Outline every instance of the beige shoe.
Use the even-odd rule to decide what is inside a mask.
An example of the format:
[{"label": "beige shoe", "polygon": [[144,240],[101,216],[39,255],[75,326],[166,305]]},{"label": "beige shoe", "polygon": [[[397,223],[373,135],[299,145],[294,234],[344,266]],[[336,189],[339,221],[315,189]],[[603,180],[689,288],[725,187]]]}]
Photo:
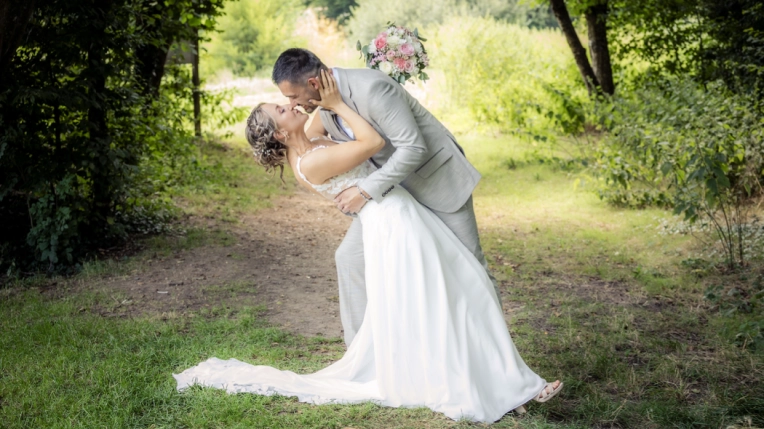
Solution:
[{"label": "beige shoe", "polygon": [[[559,393],[563,386],[561,381],[558,386],[550,391],[546,390],[551,387],[553,383],[547,383],[545,387],[534,400],[542,403],[547,401],[555,396]],[[540,395],[545,394],[544,397]]]}]

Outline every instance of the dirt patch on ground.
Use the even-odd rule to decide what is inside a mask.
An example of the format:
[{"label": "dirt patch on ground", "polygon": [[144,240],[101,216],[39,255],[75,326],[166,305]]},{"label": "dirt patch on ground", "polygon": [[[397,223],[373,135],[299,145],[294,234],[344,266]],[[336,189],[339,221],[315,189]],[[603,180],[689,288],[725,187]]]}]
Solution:
[{"label": "dirt patch on ground", "polygon": [[[273,207],[242,218],[240,224],[226,228],[235,237],[234,244],[227,246],[205,246],[173,253],[169,256],[155,256],[140,264],[140,271],[128,275],[107,277],[96,283],[81,287],[111,294],[112,301],[91,310],[106,316],[121,317],[148,315],[172,317],[205,309],[235,309],[245,305],[264,306],[267,319],[273,324],[302,335],[341,336],[334,253],[351,221],[330,203],[301,189],[290,196],[277,199]],[[191,220],[208,228],[220,227],[215,221]]]}]

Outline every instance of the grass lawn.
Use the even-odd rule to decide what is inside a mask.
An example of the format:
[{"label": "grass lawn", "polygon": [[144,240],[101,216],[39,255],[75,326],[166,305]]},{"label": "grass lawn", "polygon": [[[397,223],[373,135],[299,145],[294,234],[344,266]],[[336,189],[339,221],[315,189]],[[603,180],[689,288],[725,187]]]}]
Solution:
[{"label": "grass lawn", "polygon": [[[657,234],[659,225],[670,214],[656,210],[632,211],[610,208],[594,196],[592,180],[534,160],[528,145],[511,137],[471,136],[459,140],[484,177],[474,198],[485,251],[502,286],[513,338],[526,362],[546,379],[562,378],[566,386],[559,397],[543,405],[532,402],[525,416],[507,415],[492,428],[678,427],[682,428],[764,427],[764,353],[740,348],[733,339],[740,323],[762,317],[760,313],[722,317],[702,297],[708,285],[739,281],[755,272],[725,276],[708,267],[690,269],[681,264],[699,251],[697,243],[687,236]],[[303,338],[267,326],[258,307],[223,305],[180,316],[105,317],[88,309],[119,305],[119,297],[93,292],[70,292],[76,284],[95,282],[118,271],[140,271],[145,258],[138,255],[124,260],[89,263],[80,275],[68,278],[24,280],[0,290],[0,428],[422,428],[481,427],[485,425],[453,421],[425,409],[387,409],[370,404],[350,406],[309,406],[288,398],[225,393],[217,390],[197,388],[177,394],[172,375],[209,357],[230,358],[301,372],[312,372],[341,357],[345,347],[338,338]],[[270,199],[292,191],[249,164],[248,157],[237,149],[206,148],[206,153],[216,165],[207,181],[179,190],[177,196],[186,213],[234,224],[239,213],[269,206]],[[192,231],[183,242],[159,236],[147,242],[148,252],[225,244],[234,238],[224,232]],[[236,287],[227,288],[235,301]]]}]

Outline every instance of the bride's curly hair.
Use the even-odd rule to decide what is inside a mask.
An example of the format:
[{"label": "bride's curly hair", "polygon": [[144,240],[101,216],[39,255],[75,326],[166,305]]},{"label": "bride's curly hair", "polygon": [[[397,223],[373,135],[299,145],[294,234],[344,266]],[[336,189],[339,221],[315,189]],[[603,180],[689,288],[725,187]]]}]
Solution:
[{"label": "bride's curly hair", "polygon": [[259,103],[252,111],[247,119],[245,133],[247,140],[252,148],[255,159],[259,164],[265,167],[266,171],[271,171],[280,168],[280,174],[282,181],[287,152],[287,147],[282,143],[276,139],[275,134],[279,131],[275,122],[272,118],[262,107],[265,103]]}]

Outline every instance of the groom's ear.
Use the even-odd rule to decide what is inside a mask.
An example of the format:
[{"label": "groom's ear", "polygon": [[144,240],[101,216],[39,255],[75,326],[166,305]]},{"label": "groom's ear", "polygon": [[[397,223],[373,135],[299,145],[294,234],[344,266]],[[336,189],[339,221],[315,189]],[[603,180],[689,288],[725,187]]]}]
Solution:
[{"label": "groom's ear", "polygon": [[307,85],[317,91],[320,87],[321,86],[318,77],[309,77],[307,81]]}]

